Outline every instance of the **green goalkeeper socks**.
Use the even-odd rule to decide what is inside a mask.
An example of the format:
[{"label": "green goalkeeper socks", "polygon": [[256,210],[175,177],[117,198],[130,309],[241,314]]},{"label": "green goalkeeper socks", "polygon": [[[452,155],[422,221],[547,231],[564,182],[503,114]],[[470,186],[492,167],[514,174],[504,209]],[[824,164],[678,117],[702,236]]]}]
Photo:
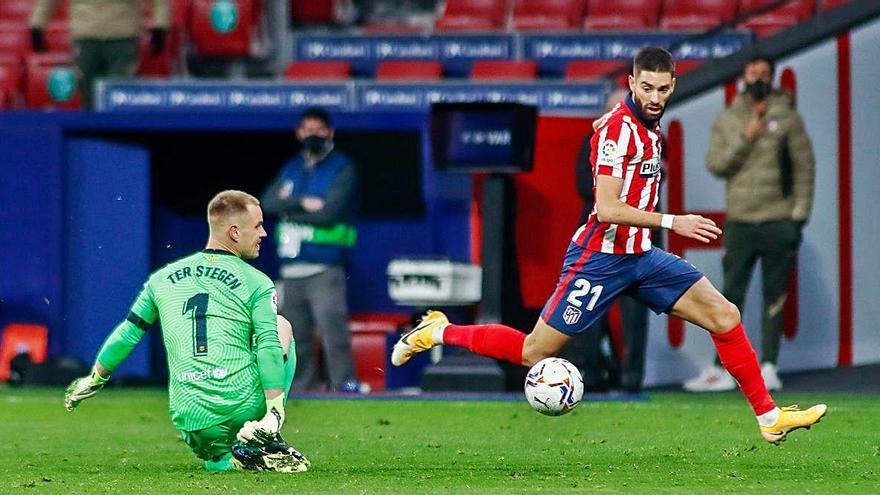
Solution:
[{"label": "green goalkeeper socks", "polygon": [[226,454],[217,461],[205,460],[204,465],[205,469],[210,472],[221,472],[237,470],[236,469],[235,465],[231,462],[232,458],[232,452]]},{"label": "green goalkeeper socks", "polygon": [[296,356],[295,343],[291,342],[286,361],[284,363],[284,392],[283,394],[285,405],[291,389],[295,373],[297,360]]}]

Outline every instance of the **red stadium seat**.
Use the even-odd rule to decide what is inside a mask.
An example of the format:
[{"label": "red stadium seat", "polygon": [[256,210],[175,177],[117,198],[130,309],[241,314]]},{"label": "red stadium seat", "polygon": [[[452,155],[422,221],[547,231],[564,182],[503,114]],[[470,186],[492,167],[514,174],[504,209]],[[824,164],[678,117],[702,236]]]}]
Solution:
[{"label": "red stadium seat", "polygon": [[71,56],[66,53],[48,52],[50,53],[33,54],[28,57],[27,62],[25,88],[25,101],[28,108],[35,109],[81,109],[81,98]]},{"label": "red stadium seat", "polygon": [[390,81],[388,80],[407,81],[429,81],[442,79],[443,69],[442,63],[437,61],[382,61],[378,67],[376,77],[379,80]]},{"label": "red stadium seat", "polygon": [[704,60],[677,60],[675,63],[676,77],[691,71],[705,64],[707,62]]},{"label": "red stadium seat", "polygon": [[[783,6],[766,13],[754,16],[743,23],[741,27],[752,30],[760,38],[768,36],[807,19],[813,15],[815,4],[814,0],[793,0]],[[741,14],[754,11],[774,2],[776,0],[742,0],[740,7]]]},{"label": "red stadium seat", "polygon": [[[192,40],[199,55],[219,57],[246,57],[250,55],[255,16],[255,0],[194,0],[191,33]],[[218,20],[222,23],[215,26],[213,22]]]},{"label": "red stadium seat", "polygon": [[350,78],[351,72],[351,63],[343,61],[327,61],[325,62],[294,62],[288,65],[285,74],[285,79],[290,80],[308,81],[315,80],[346,80]]},{"label": "red stadium seat", "polygon": [[36,3],[34,0],[2,0],[0,3],[0,20],[10,20],[14,21],[27,22]]},{"label": "red stadium seat", "polygon": [[845,4],[849,3],[850,0],[821,0],[821,9],[824,10],[832,9]]},{"label": "red stadium seat", "polygon": [[297,24],[332,24],[336,22],[336,6],[334,0],[290,0],[291,20]]},{"label": "red stadium seat", "polygon": [[661,0],[619,0],[612,2],[605,0],[589,0],[586,17],[583,24],[584,28],[590,30],[648,30],[656,28],[660,12]]},{"label": "red stadium seat", "polygon": [[0,21],[0,54],[14,55],[20,58],[31,52],[31,41],[29,31],[26,23],[22,22]]},{"label": "red stadium seat", "polygon": [[444,11],[435,21],[435,29],[441,31],[464,31],[497,30],[503,28],[506,14],[506,0],[447,0]]},{"label": "red stadium seat", "polygon": [[56,52],[61,52],[72,53],[72,44],[68,25],[68,21],[61,20],[50,22],[45,31],[45,40],[49,51]]},{"label": "red stadium seat", "polygon": [[10,363],[14,357],[22,353],[27,353],[32,361],[36,363],[42,362],[47,358],[48,340],[48,329],[43,325],[13,323],[6,326],[0,339],[0,381],[9,381]]},{"label": "red stadium seat", "polygon": [[352,353],[358,381],[370,385],[373,392],[385,391],[385,361],[388,354],[387,343],[388,335],[395,333],[400,326],[408,322],[410,318],[406,315],[371,313],[365,314],[352,314],[350,319],[352,338]]},{"label": "red stadium seat", "polygon": [[[570,81],[585,80],[596,80],[604,77],[613,71],[625,68],[631,68],[632,61],[616,60],[576,60],[568,63],[566,70],[565,79]],[[626,86],[629,71],[616,75],[615,82],[621,86]]]},{"label": "red stadium seat", "polygon": [[7,109],[15,107],[22,87],[24,71],[20,61],[16,58],[10,59],[0,59],[0,95],[2,95],[3,101],[0,108]]},{"label": "red stadium seat", "polygon": [[181,46],[182,46],[182,36],[181,31],[177,26],[172,26],[167,32],[164,49],[158,54],[153,55],[151,45],[151,37],[148,29],[143,34],[139,42],[140,60],[136,73],[138,76],[153,77],[167,77],[177,72]]},{"label": "red stadium seat", "polygon": [[380,22],[376,23],[370,23],[363,26],[363,32],[371,34],[381,34],[385,33],[394,34],[413,34],[425,31],[425,27],[414,24],[391,23]]},{"label": "red stadium seat", "polygon": [[737,13],[737,0],[666,0],[663,15],[660,21],[661,28],[671,30],[690,30],[701,31],[713,28],[724,22],[733,18]]},{"label": "red stadium seat", "polygon": [[579,28],[585,7],[585,0],[516,0],[510,25],[513,29],[525,31],[550,30],[566,30]]},{"label": "red stadium seat", "polygon": [[537,78],[537,61],[529,60],[514,61],[508,60],[501,60],[499,61],[478,61],[474,62],[471,72],[471,80],[494,81],[516,81],[533,80]]}]

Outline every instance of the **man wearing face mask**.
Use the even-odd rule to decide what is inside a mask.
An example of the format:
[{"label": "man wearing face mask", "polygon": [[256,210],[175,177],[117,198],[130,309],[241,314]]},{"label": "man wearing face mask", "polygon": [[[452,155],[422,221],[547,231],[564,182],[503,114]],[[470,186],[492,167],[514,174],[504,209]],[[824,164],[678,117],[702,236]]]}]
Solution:
[{"label": "man wearing face mask", "polygon": [[347,304],[345,263],[347,252],[355,243],[356,231],[353,224],[359,203],[357,171],[348,156],[334,148],[334,133],[329,114],[321,108],[309,108],[303,114],[295,135],[302,145],[302,151],[285,163],[280,173],[260,198],[264,211],[278,216],[275,237],[281,266],[278,284],[281,297],[281,311],[292,323],[297,346],[298,368],[292,389],[299,392],[316,389],[319,377],[312,351],[313,336],[316,328],[320,330],[327,366],[330,390],[348,392],[364,391],[355,379]]},{"label": "man wearing face mask", "polygon": [[[814,185],[814,157],[811,143],[790,94],[773,88],[774,64],[767,58],[755,57],[746,64],[743,76],[744,90],[714,121],[707,161],[709,171],[726,181],[727,222],[725,226],[723,267],[724,275],[724,295],[742,310],[753,267],[760,259],[763,282],[762,342],[761,349],[762,375],[769,391],[782,389],[776,366],[783,330],[783,309],[787,296],[787,286],[795,263],[804,225],[808,221],[812,206]],[[697,377],[685,383],[685,389],[694,392],[730,390],[736,387],[734,380],[715,360],[715,365],[706,369]]]}]

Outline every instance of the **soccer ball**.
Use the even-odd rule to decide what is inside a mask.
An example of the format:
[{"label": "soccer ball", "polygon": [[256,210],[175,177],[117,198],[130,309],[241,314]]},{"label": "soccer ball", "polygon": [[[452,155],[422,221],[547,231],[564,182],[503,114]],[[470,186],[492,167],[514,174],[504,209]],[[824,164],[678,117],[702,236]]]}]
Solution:
[{"label": "soccer ball", "polygon": [[529,370],[525,382],[525,395],[530,405],[537,411],[545,415],[556,416],[566,414],[576,407],[583,397],[583,379],[577,368],[568,361],[561,358],[552,357],[544,359],[537,363]]}]

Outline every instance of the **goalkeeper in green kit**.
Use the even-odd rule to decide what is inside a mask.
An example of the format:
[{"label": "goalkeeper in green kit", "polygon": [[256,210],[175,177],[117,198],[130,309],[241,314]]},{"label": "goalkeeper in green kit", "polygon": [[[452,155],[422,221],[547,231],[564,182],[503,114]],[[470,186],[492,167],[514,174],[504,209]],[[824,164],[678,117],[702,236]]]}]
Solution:
[{"label": "goalkeeper in green kit", "polygon": [[76,380],[66,390],[65,405],[69,411],[99,391],[129,354],[153,323],[159,320],[169,368],[169,408],[172,421],[184,440],[210,471],[251,470],[298,472],[307,470],[310,462],[281,438],[280,431],[285,417],[284,406],[294,375],[296,360],[291,325],[278,314],[275,287],[270,278],[244,261],[259,256],[260,241],[266,236],[259,201],[249,194],[229,189],[218,194],[208,204],[209,239],[205,249],[167,265],[151,275],[127,316],[104,341],[90,375]]}]

